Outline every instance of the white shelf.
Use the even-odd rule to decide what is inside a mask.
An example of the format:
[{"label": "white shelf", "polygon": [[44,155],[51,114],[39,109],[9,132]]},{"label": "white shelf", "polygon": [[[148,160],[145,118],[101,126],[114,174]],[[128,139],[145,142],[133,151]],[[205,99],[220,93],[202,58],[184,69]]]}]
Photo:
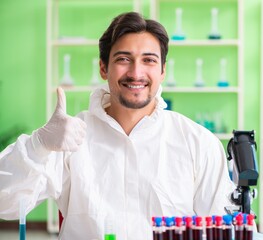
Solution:
[{"label": "white shelf", "polygon": [[[163,92],[172,93],[237,93],[239,92],[239,88],[237,87],[167,87],[163,86]],[[93,86],[88,85],[86,86],[61,86],[65,91],[70,92],[89,92],[95,90],[98,86],[99,85]],[[53,90],[54,93],[56,91],[56,87],[54,87]]]},{"label": "white shelf", "polygon": [[[187,46],[205,46],[203,47],[212,46],[234,46],[238,47],[240,43],[240,41],[236,39],[229,39],[221,40],[223,39],[217,40],[207,40],[203,39],[205,40],[177,40],[179,41],[174,40],[170,40],[169,43],[170,46],[180,46],[178,47]],[[98,40],[94,39],[90,39],[69,37],[69,38],[55,40],[51,41],[51,45],[56,46],[91,46],[97,46],[99,42]]]},{"label": "white shelf", "polygon": [[239,92],[239,88],[237,87],[169,87],[163,86],[163,92],[167,92],[190,93],[237,93]]},{"label": "white shelf", "polygon": [[55,40],[51,41],[51,45],[54,46],[58,47],[61,46],[98,46],[99,41],[94,39],[90,39],[72,38],[67,38],[63,39]]},{"label": "white shelf", "polygon": [[169,45],[172,46],[206,46],[204,47],[211,46],[234,46],[238,47],[240,45],[240,41],[236,39],[226,39],[212,40],[206,39],[208,40],[189,40],[185,39],[187,40],[170,40]]}]

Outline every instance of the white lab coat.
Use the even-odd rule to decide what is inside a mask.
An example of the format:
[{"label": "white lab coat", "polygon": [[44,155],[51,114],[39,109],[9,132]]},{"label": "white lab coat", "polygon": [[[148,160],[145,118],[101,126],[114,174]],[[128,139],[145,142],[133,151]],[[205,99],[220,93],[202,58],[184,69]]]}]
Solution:
[{"label": "white lab coat", "polygon": [[91,97],[91,103],[89,111],[80,112],[79,117],[87,123],[87,136],[81,148],[76,152],[49,152],[41,147],[34,134],[30,136],[21,135],[16,142],[5,149],[0,155],[0,170],[11,172],[13,176],[0,176],[0,218],[9,219],[18,218],[19,199],[24,198],[27,204],[27,213],[42,201],[50,197],[55,199],[64,217],[63,225],[58,239],[69,240],[82,240],[103,239],[105,219],[112,218],[118,240],[152,240],[151,216],[172,216],[225,214],[224,207],[231,204],[228,197],[234,187],[228,175],[227,164],[224,150],[219,140],[209,131],[185,117],[175,112],[163,110],[164,103],[161,97],[157,97],[158,103],[153,115],[144,117],[134,128],[128,136],[114,119],[105,113],[104,109],[109,103],[107,88],[103,87],[95,92]]}]

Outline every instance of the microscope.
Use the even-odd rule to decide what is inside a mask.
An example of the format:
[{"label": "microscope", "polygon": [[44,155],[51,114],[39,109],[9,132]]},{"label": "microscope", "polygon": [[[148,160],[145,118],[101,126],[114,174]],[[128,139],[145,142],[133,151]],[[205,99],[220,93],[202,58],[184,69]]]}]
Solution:
[{"label": "microscope", "polygon": [[[232,179],[236,186],[237,186],[235,190],[231,195],[231,199],[233,203],[237,206],[237,211],[244,213],[251,214],[251,206],[253,199],[255,199],[257,194],[256,189],[250,190],[250,186],[256,186],[259,175],[258,170],[256,156],[256,150],[257,146],[254,137],[255,135],[254,130],[250,131],[239,131],[233,130],[233,136],[230,140],[227,146],[228,160],[233,160],[233,172]],[[229,212],[229,209],[226,208],[226,211]]]}]

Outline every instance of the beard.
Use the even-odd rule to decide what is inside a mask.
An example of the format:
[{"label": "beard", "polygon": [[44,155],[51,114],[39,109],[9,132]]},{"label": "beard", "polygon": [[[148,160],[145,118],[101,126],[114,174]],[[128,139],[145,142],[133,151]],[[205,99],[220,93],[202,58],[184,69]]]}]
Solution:
[{"label": "beard", "polygon": [[[119,98],[120,103],[125,107],[133,109],[139,109],[143,108],[148,105],[151,101],[151,97],[149,95],[146,100],[142,101],[131,101],[125,98],[124,96],[120,95]],[[135,96],[137,95],[139,94],[135,94]]]},{"label": "beard", "polygon": [[[151,94],[148,94],[147,98],[144,100],[138,101],[140,100],[129,100],[124,94],[123,96],[121,92],[118,97],[119,99],[119,101],[124,107],[134,109],[139,109],[143,108],[149,104],[151,102],[152,98]],[[150,86],[150,81],[146,79],[140,79],[135,81],[135,80],[131,78],[126,77],[119,80],[119,84],[123,85],[127,85],[134,82],[139,83],[148,87]],[[139,98],[140,93],[134,93],[134,97],[137,98]]]}]

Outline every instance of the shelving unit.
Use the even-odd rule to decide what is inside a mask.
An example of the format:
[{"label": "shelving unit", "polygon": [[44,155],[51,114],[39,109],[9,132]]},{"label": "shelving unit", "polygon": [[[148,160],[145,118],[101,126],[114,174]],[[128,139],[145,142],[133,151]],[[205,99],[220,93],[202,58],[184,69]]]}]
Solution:
[{"label": "shelving unit", "polygon": [[[113,17],[122,12],[129,11],[134,11],[141,12],[141,0],[76,0],[47,0],[47,50],[46,54],[47,58],[46,63],[46,111],[47,121],[52,116],[56,102],[56,88],[60,85],[61,71],[61,56],[68,51],[81,53],[86,59],[92,55],[98,57],[98,38],[106,28]],[[49,232],[54,233],[59,232],[58,217],[58,211],[53,201],[48,199],[48,222],[47,227]],[[66,94],[83,93],[88,96],[88,93],[92,91],[95,88],[88,84],[90,76],[82,76],[82,78],[87,80],[86,84],[80,82],[78,76],[75,77],[76,84],[69,87],[64,87]],[[102,17],[96,15],[98,9],[106,14]],[[94,30],[93,24],[97,24],[100,28]],[[72,23],[77,19],[78,21],[72,27]],[[89,31],[89,27],[92,27],[93,31]],[[83,64],[81,58],[78,62]],[[87,70],[90,67],[87,62]],[[67,103],[71,101],[69,100],[67,95]],[[66,22],[63,21],[73,21],[64,23]]]},{"label": "shelving unit", "polygon": [[[227,87],[218,87],[212,84],[211,78],[207,80],[208,84],[204,87],[194,87],[190,86],[189,82],[185,83],[186,87],[182,84],[174,87],[166,87],[164,81],[163,92],[166,97],[176,98],[184,93],[192,97],[194,93],[198,99],[202,93],[202,98],[209,100],[211,96],[218,96],[218,101],[224,97],[230,96],[236,99],[236,104],[234,104],[232,114],[236,115],[236,123],[231,123],[225,133],[215,134],[222,140],[229,140],[232,136],[232,129],[243,129],[244,123],[244,103],[243,64],[243,4],[243,0],[216,0],[212,1],[202,0],[150,0],[151,9],[150,14],[151,18],[160,21],[165,27],[170,37],[175,29],[171,26],[171,22],[176,23],[175,9],[180,8],[187,12],[186,17],[182,16],[182,25],[184,28],[184,20],[188,21],[188,27],[193,24],[197,28],[196,32],[188,37],[186,32],[186,39],[182,40],[170,40],[168,58],[180,59],[182,55],[189,53],[193,49],[202,56],[203,53],[208,56],[205,60],[210,61],[211,54],[211,61],[215,61],[215,57],[213,58],[213,51],[229,52],[229,58],[235,59],[236,63],[232,64],[236,74],[232,77],[237,79]],[[220,10],[228,18],[235,22],[235,26],[231,25],[232,31],[237,34],[232,34],[230,30],[225,29],[225,35],[223,30],[222,38],[217,40],[212,40],[208,39],[209,28],[207,30],[207,37],[205,34],[201,35],[198,31],[198,27],[204,25],[208,27],[211,15],[208,10],[213,7],[219,7],[219,21],[220,19]],[[195,12],[200,10],[200,6],[195,11],[195,4],[202,4],[206,12],[202,12],[202,15]],[[195,17],[191,23],[187,17]],[[182,73],[175,82],[180,81],[179,77],[183,78]],[[187,65],[184,70],[187,73],[189,65]],[[182,68],[179,61],[177,59],[177,64]],[[204,27],[199,31],[204,33]],[[183,61],[188,64],[184,57]],[[204,51],[210,51],[208,54]],[[190,67],[194,68],[194,64]],[[231,7],[227,8],[229,4]],[[230,56],[231,53],[234,57]],[[181,110],[180,112],[184,114]],[[176,63],[175,70],[176,72]]]}]

